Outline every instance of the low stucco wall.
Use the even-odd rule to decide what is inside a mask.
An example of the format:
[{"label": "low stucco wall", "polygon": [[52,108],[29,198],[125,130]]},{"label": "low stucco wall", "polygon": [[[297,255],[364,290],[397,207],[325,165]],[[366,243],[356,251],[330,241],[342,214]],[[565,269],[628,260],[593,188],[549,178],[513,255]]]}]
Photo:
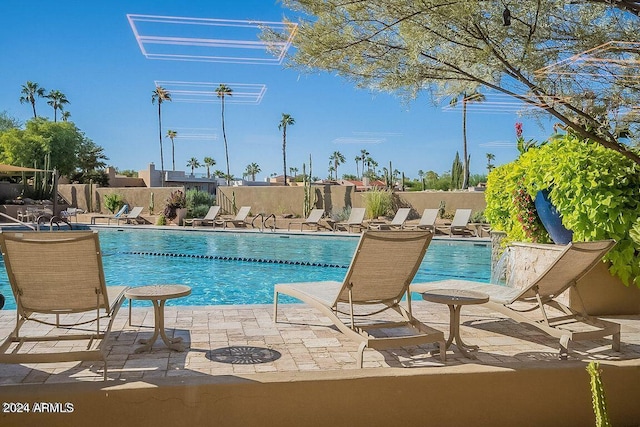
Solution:
[{"label": "low stucco wall", "polygon": [[179,190],[184,191],[184,187],[167,187],[163,188],[157,187],[152,188],[138,187],[126,188],[104,187],[91,186],[87,184],[60,184],[58,191],[63,197],[70,202],[70,205],[84,210],[88,212],[99,212],[105,214],[109,213],[104,206],[104,195],[114,193],[120,194],[124,200],[130,207],[137,206],[143,207],[143,214],[149,214],[151,195],[153,192],[154,202],[154,213],[162,212],[166,200],[173,191]]},{"label": "low stucco wall", "polygon": [[[335,372],[301,373],[293,375],[275,374],[262,374],[132,382],[122,385],[88,383],[6,386],[0,387],[0,396],[4,402],[68,402],[73,404],[74,413],[58,414],[16,414],[0,413],[0,426],[66,426],[71,425],[112,426],[195,426],[199,425],[262,426],[266,425],[291,426],[419,426],[594,426],[589,379],[584,363],[568,361],[564,368],[513,369],[509,367],[459,366],[448,368],[365,369],[354,372]],[[640,406],[636,404],[639,397],[640,369],[637,365],[620,363],[601,365],[609,413],[613,426],[640,425]]]},{"label": "low stucco wall", "polygon": [[[253,214],[263,213],[280,215],[285,214],[292,214],[301,218],[303,212],[304,186],[274,186],[272,187],[218,187],[218,202],[225,212],[231,212],[235,201],[235,207],[246,206],[251,206]],[[483,192],[466,192],[462,191],[454,192],[427,191],[423,192],[393,192],[403,206],[412,207],[418,215],[422,215],[423,210],[427,208],[438,208],[441,202],[445,203],[445,211],[452,213],[459,208],[470,208],[475,212],[485,210],[486,204]],[[363,199],[363,192],[355,192],[354,187],[330,185],[312,185],[312,201],[315,201],[315,207],[324,209],[328,212],[340,212],[346,207],[365,207]]]}]

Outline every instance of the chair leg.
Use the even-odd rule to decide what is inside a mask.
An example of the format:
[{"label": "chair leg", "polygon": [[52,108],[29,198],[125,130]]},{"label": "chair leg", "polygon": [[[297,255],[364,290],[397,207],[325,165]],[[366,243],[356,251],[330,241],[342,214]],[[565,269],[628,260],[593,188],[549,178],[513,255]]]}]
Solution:
[{"label": "chair leg", "polygon": [[362,368],[363,366],[363,354],[364,350],[366,347],[366,342],[362,342],[359,346],[358,348],[357,361],[357,366],[358,368]]},{"label": "chair leg", "polygon": [[612,337],[613,342],[612,343],[612,350],[619,352],[620,350],[620,342],[621,336],[620,332],[618,332],[612,335]]},{"label": "chair leg", "polygon": [[562,360],[567,360],[568,358],[568,349],[570,338],[568,335],[563,335],[560,339],[559,359]]},{"label": "chair leg", "polygon": [[273,315],[274,323],[278,323],[277,318],[278,302],[278,298],[279,294],[276,290],[276,292],[274,292],[274,311]]}]

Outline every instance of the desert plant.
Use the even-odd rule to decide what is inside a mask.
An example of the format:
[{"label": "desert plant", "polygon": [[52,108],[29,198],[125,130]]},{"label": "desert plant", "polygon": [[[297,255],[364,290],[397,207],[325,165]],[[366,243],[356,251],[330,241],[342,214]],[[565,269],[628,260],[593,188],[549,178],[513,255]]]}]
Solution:
[{"label": "desert plant", "polygon": [[167,225],[167,221],[165,216],[162,214],[161,214],[157,217],[156,224],[156,225],[161,226]]},{"label": "desert plant", "polygon": [[104,195],[104,204],[107,209],[112,213],[114,213],[122,207],[124,203],[123,197],[117,193],[110,193]]},{"label": "desert plant", "polygon": [[486,216],[494,229],[506,232],[509,240],[531,240],[518,217],[524,215],[512,198],[519,186],[533,199],[539,190],[549,190],[549,197],[561,216],[563,225],[572,232],[575,241],[589,241],[613,238],[618,243],[604,258],[611,263],[610,271],[626,284],[633,281],[640,287],[640,239],[635,239],[632,231],[639,221],[640,203],[636,193],[640,187],[640,166],[619,153],[607,149],[593,142],[582,140],[570,133],[553,136],[547,144],[530,148],[515,161],[494,169],[488,177],[486,196],[487,203]]},{"label": "desert plant", "polygon": [[372,190],[367,192],[363,195],[367,216],[369,218],[375,218],[388,215],[392,211],[393,203],[392,192],[385,190]]},{"label": "desert plant", "polygon": [[611,423],[608,416],[605,393],[600,374],[599,363],[592,361],[588,364],[586,369],[590,376],[590,381],[593,407],[596,420],[596,427],[610,427]]},{"label": "desert plant", "polygon": [[215,204],[215,196],[205,191],[201,191],[197,189],[188,189],[185,194],[186,200],[186,206],[188,210],[188,214],[194,217],[200,217],[195,211],[197,209],[201,210],[200,206],[205,206],[206,208],[204,212],[206,214],[209,207]]},{"label": "desert plant", "polygon": [[175,219],[177,216],[177,209],[186,208],[186,198],[183,192],[179,190],[175,190],[177,191],[172,192],[166,202],[163,214],[166,219],[171,220]]}]

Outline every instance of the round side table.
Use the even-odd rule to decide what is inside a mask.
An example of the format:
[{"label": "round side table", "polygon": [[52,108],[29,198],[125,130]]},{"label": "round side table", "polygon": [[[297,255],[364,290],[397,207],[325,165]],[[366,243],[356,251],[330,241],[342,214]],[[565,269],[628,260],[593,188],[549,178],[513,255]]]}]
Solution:
[{"label": "round side table", "polygon": [[462,305],[469,305],[482,304],[489,301],[489,296],[481,292],[458,289],[436,289],[422,293],[422,299],[430,302],[448,305],[450,313],[450,330],[445,349],[448,349],[455,339],[456,346],[465,357],[475,359],[475,356],[468,351],[478,350],[478,346],[465,344],[460,337],[460,313]]},{"label": "round side table", "polygon": [[[135,350],[136,354],[146,351],[150,351],[159,334],[167,347],[176,351],[184,351],[184,346],[181,344],[182,338],[178,337],[174,338],[170,338],[166,336],[164,325],[164,309],[166,300],[187,296],[191,293],[191,287],[184,285],[172,284],[170,285],[149,285],[130,288],[125,293],[125,297],[132,300],[149,300],[153,303],[154,311],[154,331],[153,336],[149,339],[141,339],[140,341],[143,345]],[[129,325],[131,325],[131,300],[129,305]]]}]

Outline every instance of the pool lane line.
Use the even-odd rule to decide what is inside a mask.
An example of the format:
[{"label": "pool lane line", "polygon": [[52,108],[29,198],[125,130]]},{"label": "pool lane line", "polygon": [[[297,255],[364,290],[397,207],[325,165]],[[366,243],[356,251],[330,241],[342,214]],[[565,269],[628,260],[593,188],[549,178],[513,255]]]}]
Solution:
[{"label": "pool lane line", "polygon": [[192,258],[213,260],[228,261],[253,262],[260,263],[277,264],[296,265],[317,267],[340,268],[346,269],[349,267],[339,264],[321,263],[305,261],[301,261],[279,260],[259,258],[247,257],[223,256],[211,255],[185,254],[151,252],[129,251],[118,252],[127,255],[135,255],[150,256],[167,257]]}]

